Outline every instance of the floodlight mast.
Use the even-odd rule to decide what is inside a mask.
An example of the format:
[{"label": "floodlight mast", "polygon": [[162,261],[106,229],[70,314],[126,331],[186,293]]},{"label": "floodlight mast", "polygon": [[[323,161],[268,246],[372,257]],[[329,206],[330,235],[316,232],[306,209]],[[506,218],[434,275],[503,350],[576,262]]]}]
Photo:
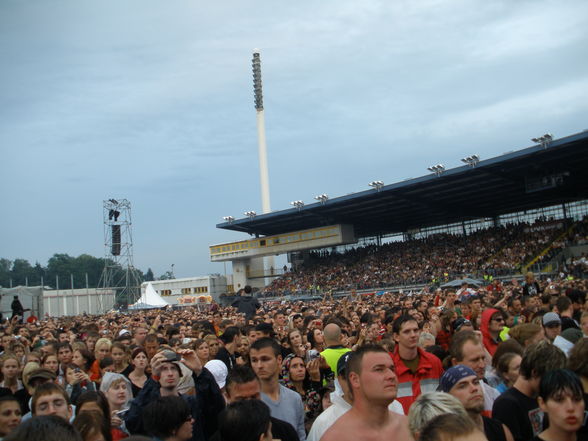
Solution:
[{"label": "floodlight mast", "polygon": [[268,213],[271,211],[270,203],[269,176],[267,158],[267,150],[265,132],[265,125],[263,100],[260,53],[259,49],[254,49],[252,62],[254,93],[254,101],[256,112],[257,121],[258,143],[260,177],[262,206],[262,213]]},{"label": "floodlight mast", "polygon": [[[260,181],[262,205],[262,213],[271,213],[270,201],[269,178],[267,155],[267,150],[265,132],[265,123],[263,101],[260,50],[254,48],[252,61],[254,96],[254,103],[256,111],[257,126]],[[275,267],[273,255],[262,258],[265,273],[269,269],[272,275]],[[249,216],[251,220],[254,216]]]}]

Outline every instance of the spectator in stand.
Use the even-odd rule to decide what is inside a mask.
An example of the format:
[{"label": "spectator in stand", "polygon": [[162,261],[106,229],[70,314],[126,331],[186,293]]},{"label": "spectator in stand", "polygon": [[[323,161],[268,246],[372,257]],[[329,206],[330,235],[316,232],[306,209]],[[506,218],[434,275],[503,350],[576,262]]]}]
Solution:
[{"label": "spectator in stand", "polygon": [[418,347],[418,340],[420,332],[417,321],[411,316],[403,315],[394,321],[393,328],[393,335],[396,345],[392,358],[394,363],[399,384],[397,397],[403,407],[405,415],[407,414],[411,405],[421,393],[431,392],[436,390],[438,383],[443,371],[440,359]]},{"label": "spectator in stand", "polygon": [[8,395],[0,397],[0,439],[3,439],[7,435],[18,427],[21,422],[22,414],[20,405],[17,399],[11,395]]},{"label": "spectator in stand", "polygon": [[454,414],[444,414],[436,417],[425,426],[420,434],[419,441],[443,441],[447,440],[458,441],[487,441],[483,433],[470,418]]},{"label": "spectator in stand", "polygon": [[457,398],[463,405],[469,416],[479,429],[484,432],[489,441],[513,441],[513,437],[508,428],[498,421],[482,415],[484,408],[484,395],[480,380],[477,374],[470,368],[464,365],[456,365],[445,371],[440,380],[440,384],[439,388],[442,392],[446,392]]},{"label": "spectator in stand", "polygon": [[231,306],[237,308],[237,312],[245,314],[246,320],[250,320],[255,314],[257,310],[261,305],[257,298],[252,295],[252,289],[250,285],[246,285],[236,300],[234,300]]},{"label": "spectator in stand", "polygon": [[128,347],[119,341],[115,341],[112,345],[111,352],[111,356],[114,361],[114,371],[121,374],[126,375],[133,369],[129,364],[129,356]]},{"label": "spectator in stand", "polygon": [[262,389],[261,397],[263,402],[268,405],[272,416],[290,423],[296,430],[301,441],[305,441],[306,437],[304,422],[304,407],[300,395],[284,386],[279,384],[280,367],[282,362],[281,349],[280,345],[274,340],[266,337],[256,340],[252,345],[250,349],[250,357],[252,367],[261,383]]},{"label": "spectator in stand", "polygon": [[421,431],[434,419],[438,416],[446,414],[455,414],[467,419],[468,416],[462,404],[455,397],[443,392],[431,392],[420,395],[412,405],[408,416],[409,422],[409,428],[411,433],[415,440],[419,440]]},{"label": "spectator in stand", "polygon": [[207,369],[202,367],[194,351],[187,349],[180,349],[177,353],[167,350],[157,353],[151,360],[152,377],[148,379],[139,395],[132,401],[130,409],[124,416],[127,428],[132,434],[144,432],[141,415],[144,407],[149,403],[163,396],[180,396],[177,389],[182,370],[178,364],[178,354],[181,358],[181,362],[191,370],[197,393],[193,396],[184,396],[191,409],[191,414],[194,419],[193,436],[194,441],[205,440],[217,430],[216,422],[218,414],[224,407],[224,399],[214,378]]},{"label": "spectator in stand", "polygon": [[147,433],[157,439],[164,441],[187,441],[192,439],[194,418],[189,405],[185,400],[177,396],[166,396],[158,398],[146,405],[143,411],[143,424]]},{"label": "spectator in stand", "polygon": [[208,346],[209,350],[209,355],[210,359],[214,359],[216,356],[220,347],[220,344],[218,339],[215,335],[211,334],[204,336],[204,339]]},{"label": "spectator in stand", "polygon": [[313,421],[318,415],[320,411],[321,400],[320,395],[321,384],[320,365],[321,360],[319,356],[305,365],[304,359],[291,353],[283,359],[281,373],[281,381],[283,385],[299,394],[303,401],[305,412],[305,427],[309,429]]},{"label": "spectator in stand", "polygon": [[539,284],[535,279],[533,272],[527,272],[525,276],[525,281],[523,285],[523,296],[532,296],[540,294],[542,291]]},{"label": "spectator in stand", "polygon": [[131,354],[131,362],[132,370],[127,375],[128,378],[131,384],[133,398],[136,397],[141,391],[150,375],[146,371],[148,364],[148,358],[145,350],[141,347],[136,347]]},{"label": "spectator in stand", "polygon": [[498,397],[494,403],[492,417],[500,421],[508,427],[513,435],[515,441],[527,441],[538,435],[542,431],[543,417],[537,399],[539,391],[539,384],[544,374],[552,370],[564,368],[566,364],[566,357],[562,351],[547,341],[541,341],[530,346],[525,350],[520,368],[520,374],[513,386]]},{"label": "spectator in stand", "polygon": [[571,300],[566,296],[561,296],[557,298],[555,307],[559,315],[561,322],[561,328],[562,332],[569,328],[580,329],[580,327],[572,317],[573,313],[573,309]]},{"label": "spectator in stand", "polygon": [[91,376],[91,370],[95,360],[95,358],[93,354],[84,348],[74,349],[72,359],[72,363],[79,367],[82,371]]},{"label": "spectator in stand", "polygon": [[223,333],[219,338],[223,342],[223,347],[220,347],[215,357],[215,359],[221,360],[226,366],[228,371],[229,370],[236,366],[236,358],[235,354],[237,345],[240,341],[241,334],[239,328],[235,326],[230,326],[225,329]]},{"label": "spectator in stand", "polygon": [[48,369],[55,373],[57,377],[59,373],[59,364],[58,360],[57,355],[56,355],[52,353],[47,353],[42,356],[41,362],[41,366],[46,369]]},{"label": "spectator in stand", "polygon": [[521,324],[514,327],[509,330],[509,336],[517,341],[524,348],[532,344],[539,342],[545,338],[545,334],[543,329],[540,325],[533,323],[524,323],[526,324]]},{"label": "spectator in stand", "polygon": [[398,390],[398,382],[395,372],[394,364],[389,355],[383,348],[375,345],[364,345],[352,354],[348,361],[347,372],[347,379],[353,400],[351,409],[342,416],[326,431],[321,440],[326,441],[341,441],[361,439],[381,440],[398,439],[410,439],[407,417],[389,411],[388,406],[395,400]]},{"label": "spectator in stand", "polygon": [[542,322],[544,330],[545,336],[550,342],[554,341],[556,337],[560,335],[562,330],[561,321],[560,317],[556,313],[552,312],[548,312],[542,316]]},{"label": "spectator in stand", "polygon": [[200,361],[202,365],[204,365],[210,360],[210,356],[209,349],[207,342],[203,339],[198,339],[192,344]]},{"label": "spectator in stand", "polygon": [[81,435],[74,427],[61,417],[53,415],[49,415],[32,418],[24,422],[3,439],[5,441],[83,441]]},{"label": "spectator in stand", "polygon": [[221,414],[219,419],[220,429],[220,438],[224,441],[272,441],[270,412],[268,406],[263,402],[256,400],[247,400],[245,401],[240,401],[230,404]]},{"label": "spectator in stand", "polygon": [[[249,366],[239,366],[231,370],[227,376],[225,392],[228,404],[249,400],[261,400],[261,385],[259,380],[253,371]],[[270,416],[271,426],[272,438],[284,441],[299,441],[298,434],[292,425],[285,421]],[[211,438],[211,441],[218,441],[218,431],[217,434]]]},{"label": "spectator in stand", "polygon": [[495,401],[499,395],[498,391],[490,386],[484,381],[486,376],[487,360],[486,354],[479,338],[479,334],[473,331],[464,331],[455,335],[451,343],[450,352],[452,365],[465,365],[474,371],[480,380],[483,392],[484,402],[484,409],[483,411],[485,416],[490,416]]},{"label": "spectator in stand", "polygon": [[508,389],[513,386],[520,373],[520,365],[523,357],[519,354],[514,352],[508,352],[501,355],[498,359],[496,366],[496,372],[498,376],[502,381],[495,387],[499,393],[505,392]]},{"label": "spectator in stand", "polygon": [[132,398],[132,391],[131,384],[127,377],[123,376],[122,374],[106,372],[102,378],[100,390],[106,396],[109,406],[112,418],[111,417],[112,435],[114,440],[117,441],[125,437],[129,434],[124,423],[124,415],[129,409],[129,403]]},{"label": "spectator in stand", "polygon": [[485,349],[490,353],[491,357],[495,352],[498,345],[502,340],[500,334],[504,328],[505,319],[502,313],[500,310],[493,308],[488,308],[482,312],[482,319],[480,329],[483,336],[483,342]]},{"label": "spectator in stand", "polygon": [[97,411],[87,411],[77,415],[73,423],[73,427],[78,430],[84,441],[112,441],[112,437],[110,432],[110,428],[107,422],[105,423],[101,413]]},{"label": "spectator in stand", "polygon": [[0,383],[0,388],[4,388],[9,389],[10,393],[14,395],[15,394],[24,387],[19,378],[20,370],[21,366],[18,358],[15,354],[5,353],[0,358],[0,369],[2,381]]},{"label": "spectator in stand", "polygon": [[69,400],[69,397],[62,387],[54,383],[46,383],[37,387],[32,397],[32,402],[31,407],[33,416],[53,415],[58,416],[69,422],[72,415],[72,407]]},{"label": "spectator in stand", "polygon": [[[351,350],[342,345],[341,336],[341,329],[336,323],[330,323],[325,326],[323,334],[324,336],[324,343],[326,347],[320,354],[325,360],[327,364],[335,375],[336,373],[339,358],[344,354]],[[297,339],[294,343],[291,337],[291,344],[295,344],[298,346],[302,344],[300,336],[300,343]],[[295,334],[298,330],[291,331],[290,336],[294,333],[297,337],[300,334]]]},{"label": "spectator in stand", "polygon": [[553,441],[576,440],[578,432],[584,423],[585,417],[584,412],[585,408],[582,385],[578,377],[572,371],[565,369],[558,369],[544,373],[540,383],[538,402],[541,409],[549,419],[549,427],[533,439],[533,441]]},{"label": "spectator in stand", "polygon": [[[583,396],[586,410],[588,407],[588,338],[582,338],[577,342],[569,353],[568,368],[578,376],[583,386]],[[585,421],[578,434],[579,439],[588,439],[588,417]]]}]

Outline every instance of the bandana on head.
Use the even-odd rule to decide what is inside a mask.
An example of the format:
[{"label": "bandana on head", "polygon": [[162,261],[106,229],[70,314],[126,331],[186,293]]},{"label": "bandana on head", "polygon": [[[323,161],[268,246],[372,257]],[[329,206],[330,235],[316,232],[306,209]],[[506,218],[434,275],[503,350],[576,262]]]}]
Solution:
[{"label": "bandana on head", "polygon": [[438,390],[444,392],[448,393],[452,389],[454,385],[462,379],[466,377],[473,376],[477,376],[477,374],[470,368],[464,365],[457,365],[452,367],[445,371],[440,380]]}]

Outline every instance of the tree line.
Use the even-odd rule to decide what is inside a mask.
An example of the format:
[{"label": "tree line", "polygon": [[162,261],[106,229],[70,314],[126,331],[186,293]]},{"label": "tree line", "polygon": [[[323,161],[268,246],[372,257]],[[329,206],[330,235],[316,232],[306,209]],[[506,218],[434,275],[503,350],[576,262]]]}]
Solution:
[{"label": "tree line", "polygon": [[[114,262],[104,258],[99,258],[86,254],[75,257],[64,254],[54,254],[48,261],[46,267],[37,262],[33,266],[27,259],[19,259],[11,260],[4,258],[0,258],[0,286],[6,288],[20,286],[42,286],[63,289],[95,288],[99,285],[102,273],[106,265],[113,266]],[[140,282],[156,280],[150,267],[144,274],[141,270],[134,269]],[[167,272],[158,279],[162,280],[170,278],[170,274]],[[120,271],[125,270],[120,267]]]}]

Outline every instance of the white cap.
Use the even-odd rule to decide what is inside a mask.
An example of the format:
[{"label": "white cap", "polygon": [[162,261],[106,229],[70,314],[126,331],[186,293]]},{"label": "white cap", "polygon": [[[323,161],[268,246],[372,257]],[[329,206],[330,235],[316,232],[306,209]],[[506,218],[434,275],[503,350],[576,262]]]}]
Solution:
[{"label": "white cap", "polygon": [[225,386],[226,382],[226,378],[228,374],[228,369],[224,362],[214,359],[216,360],[211,360],[206,363],[204,367],[209,370],[215,379],[216,382],[221,390]]}]

